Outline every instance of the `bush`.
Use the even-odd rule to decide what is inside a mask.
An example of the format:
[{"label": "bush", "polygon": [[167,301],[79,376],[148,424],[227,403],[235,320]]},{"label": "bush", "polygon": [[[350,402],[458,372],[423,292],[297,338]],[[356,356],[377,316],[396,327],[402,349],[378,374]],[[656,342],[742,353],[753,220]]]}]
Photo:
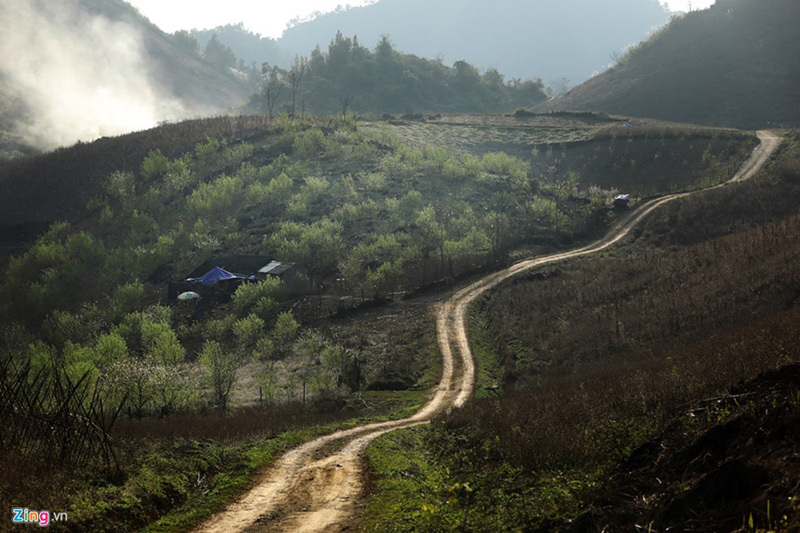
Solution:
[{"label": "bush", "polygon": [[238,315],[243,316],[258,309],[258,315],[262,318],[267,318],[263,313],[268,310],[270,311],[275,308],[276,303],[285,299],[287,295],[287,288],[279,278],[269,277],[262,282],[254,283],[245,283],[239,286],[232,296],[234,308]]},{"label": "bush", "polygon": [[192,193],[187,200],[188,207],[198,218],[205,217],[215,221],[221,221],[237,211],[242,201],[244,193],[244,186],[241,179],[222,175],[212,182],[200,184]]},{"label": "bush", "polygon": [[263,334],[265,327],[265,323],[263,319],[253,314],[251,314],[246,317],[235,322],[232,327],[233,332],[236,339],[237,346],[241,354],[247,354],[256,347],[257,343]]},{"label": "bush", "polygon": [[204,370],[206,381],[213,390],[215,405],[226,410],[230,393],[237,380],[236,374],[239,366],[238,358],[232,352],[223,350],[222,346],[217,341],[206,341],[199,360]]}]

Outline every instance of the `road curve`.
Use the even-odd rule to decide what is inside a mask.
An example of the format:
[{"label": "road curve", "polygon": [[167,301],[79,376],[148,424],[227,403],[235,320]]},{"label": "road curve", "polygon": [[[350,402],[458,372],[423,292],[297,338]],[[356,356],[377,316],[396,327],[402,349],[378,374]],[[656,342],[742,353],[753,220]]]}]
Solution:
[{"label": "road curve", "polygon": [[[463,405],[471,397],[475,376],[475,369],[466,331],[466,316],[468,307],[475,299],[504,280],[531,268],[601,251],[620,241],[651,212],[664,204],[695,193],[680,193],[659,198],[642,204],[624,220],[613,227],[603,239],[578,249],[523,261],[485,277],[458,291],[437,307],[437,337],[443,361],[441,382],[428,403],[410,418],[364,425],[319,437],[287,452],[264,475],[253,489],[199,527],[197,532],[212,533],[247,531],[338,531],[351,515],[362,491],[364,451],[374,439],[388,432],[427,423],[436,416]],[[760,169],[780,143],[780,137],[762,130],[758,135],[761,141],[749,159],[728,183],[746,180]]]}]

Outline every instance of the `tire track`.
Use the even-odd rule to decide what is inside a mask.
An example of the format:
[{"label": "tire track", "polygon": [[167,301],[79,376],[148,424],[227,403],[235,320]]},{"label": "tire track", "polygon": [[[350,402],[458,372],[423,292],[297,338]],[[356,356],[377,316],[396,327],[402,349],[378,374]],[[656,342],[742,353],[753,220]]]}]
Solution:
[{"label": "tire track", "polygon": [[[468,307],[477,298],[506,279],[532,268],[598,252],[611,246],[627,236],[632,229],[657,208],[667,203],[694,193],[679,193],[646,202],[624,220],[613,227],[603,239],[578,249],[523,261],[485,277],[458,291],[437,307],[437,338],[442,358],[442,378],[430,401],[413,416],[400,420],[368,424],[319,437],[287,452],[264,475],[253,489],[202,525],[197,531],[207,533],[243,531],[340,531],[354,510],[363,490],[363,454],[368,445],[377,437],[400,428],[407,428],[430,422],[434,417],[464,405],[472,394],[475,377],[475,367],[467,336],[466,321]],[[748,179],[760,169],[780,143],[781,137],[761,130],[757,135],[761,141],[748,160],[732,179],[711,189]],[[319,458],[320,451],[334,444],[340,447]]]}]

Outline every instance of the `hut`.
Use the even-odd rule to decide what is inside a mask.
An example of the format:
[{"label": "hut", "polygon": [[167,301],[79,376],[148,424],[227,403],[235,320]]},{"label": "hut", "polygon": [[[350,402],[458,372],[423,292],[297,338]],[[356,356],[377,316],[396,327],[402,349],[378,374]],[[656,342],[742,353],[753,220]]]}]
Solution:
[{"label": "hut", "polygon": [[263,280],[268,277],[272,277],[281,279],[288,289],[290,295],[295,295],[307,294],[315,292],[315,285],[312,281],[306,270],[294,263],[285,263],[276,261],[272,261],[258,270],[258,278]]}]

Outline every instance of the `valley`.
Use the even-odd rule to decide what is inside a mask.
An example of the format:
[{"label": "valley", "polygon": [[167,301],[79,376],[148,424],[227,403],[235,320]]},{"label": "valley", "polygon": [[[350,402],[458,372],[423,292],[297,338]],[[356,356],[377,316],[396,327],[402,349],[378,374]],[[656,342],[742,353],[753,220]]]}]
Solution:
[{"label": "valley", "polygon": [[[666,196],[642,205],[600,241],[575,250],[519,262],[505,270],[488,276],[456,292],[437,308],[437,337],[443,358],[442,377],[434,395],[422,409],[409,418],[390,422],[362,426],[316,439],[285,455],[254,490],[198,530],[207,532],[256,530],[271,531],[287,531],[326,530],[347,521],[362,490],[363,453],[371,441],[391,431],[423,424],[453,409],[462,408],[470,398],[475,384],[475,364],[467,334],[467,317],[469,305],[482,295],[507,279],[531,269],[599,252],[622,240],[650,213],[664,204],[686,196],[682,193]],[[781,138],[769,132],[758,132],[761,143],[741,169],[728,182],[735,183],[753,177],[778,147]],[[336,451],[319,453],[322,448],[335,442]],[[454,362],[453,351],[459,356]]]},{"label": "valley", "polygon": [[[243,23],[166,33],[125,0],[0,2],[0,280],[0,504],[13,509],[13,521],[0,520],[0,531],[16,531],[19,517],[59,531],[225,532],[230,531],[514,531],[592,533],[607,531],[796,531],[800,522],[800,351],[800,147],[797,64],[796,1],[717,0],[711,7],[677,14],[657,0],[628,0],[600,5],[586,0],[478,3],[383,0],[291,22],[282,39],[262,38]],[[282,17],[292,5],[270,4],[270,16]],[[213,4],[196,4],[197,15],[210,14]],[[264,5],[251,3],[252,17],[264,16]],[[146,10],[167,17],[166,3]]]}]

